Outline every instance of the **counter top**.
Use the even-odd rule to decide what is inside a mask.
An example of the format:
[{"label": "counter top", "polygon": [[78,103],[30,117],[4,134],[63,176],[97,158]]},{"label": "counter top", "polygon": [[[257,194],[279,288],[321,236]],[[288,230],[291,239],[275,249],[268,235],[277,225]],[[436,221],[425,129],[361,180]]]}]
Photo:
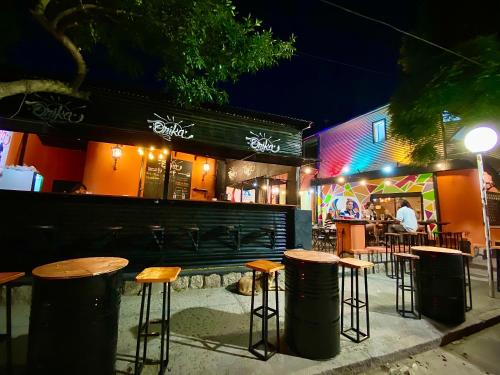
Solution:
[{"label": "counter top", "polygon": [[123,258],[111,257],[91,257],[85,258],[72,259],[48,264],[37,267],[32,271],[32,275],[43,279],[70,279],[96,276],[116,271],[128,265],[128,260]]},{"label": "counter top", "polygon": [[437,253],[455,255],[462,255],[462,252],[458,250],[446,248],[430,246],[413,246],[411,251],[419,251]]},{"label": "counter top", "polygon": [[344,223],[354,225],[363,225],[368,223],[368,221],[367,220],[357,219],[341,219],[338,218],[331,220],[336,223]]},{"label": "counter top", "polygon": [[317,263],[329,263],[334,264],[339,263],[340,259],[338,256],[328,253],[316,251],[304,250],[288,250],[284,252],[284,256],[290,259],[298,260],[306,262]]}]

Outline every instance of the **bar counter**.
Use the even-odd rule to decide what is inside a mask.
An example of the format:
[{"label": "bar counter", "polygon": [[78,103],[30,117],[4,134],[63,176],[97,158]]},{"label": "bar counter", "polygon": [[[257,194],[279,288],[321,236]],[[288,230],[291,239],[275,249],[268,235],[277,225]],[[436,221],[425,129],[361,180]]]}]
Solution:
[{"label": "bar counter", "polygon": [[[286,248],[308,247],[311,240],[310,211],[297,210],[293,205],[272,205],[218,201],[162,200],[131,197],[27,192],[0,190],[0,202],[3,208],[0,223],[2,230],[2,248],[6,250],[0,269],[16,269],[30,271],[38,265],[66,259],[93,256],[119,256],[130,259],[130,270],[139,270],[146,266],[173,265],[192,267],[239,264],[259,258],[279,261]],[[199,246],[193,246],[196,237]]]}]

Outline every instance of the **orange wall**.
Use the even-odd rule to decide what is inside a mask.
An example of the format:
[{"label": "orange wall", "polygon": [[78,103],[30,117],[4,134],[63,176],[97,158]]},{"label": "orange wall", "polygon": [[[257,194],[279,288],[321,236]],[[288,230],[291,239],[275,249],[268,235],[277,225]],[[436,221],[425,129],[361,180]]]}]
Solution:
[{"label": "orange wall", "polygon": [[[42,189],[43,193],[52,191],[52,185],[54,180],[82,181],[83,172],[85,157],[85,151],[79,150],[74,150],[56,147],[46,146],[42,144],[38,136],[34,134],[29,134],[24,157],[24,165],[33,166],[41,173],[44,178]],[[14,133],[6,164],[7,165],[17,164],[22,133]]]},{"label": "orange wall", "polygon": [[[215,187],[216,183],[215,168],[215,159],[207,158],[200,156],[196,157],[195,161],[195,155],[178,152],[173,152],[172,158],[184,160],[193,162],[192,169],[192,173],[191,190],[190,199],[200,200],[211,199],[215,196]],[[203,166],[207,160],[210,167],[210,169],[203,179]],[[201,192],[193,191],[193,188],[204,189],[208,190],[206,196]]]},{"label": "orange wall", "polygon": [[111,195],[118,195],[137,196],[138,190],[140,166],[141,166],[141,157],[138,153],[137,147],[131,146],[122,146],[123,151],[122,156],[117,163],[117,170],[113,170],[114,160],[112,157],[112,148],[116,144],[95,142],[88,142],[83,182],[86,186],[88,191],[94,194]]},{"label": "orange wall", "polygon": [[471,243],[485,243],[482,215],[482,210],[478,178],[476,169],[468,169],[465,170],[439,172],[437,175],[437,180],[441,221],[451,223],[442,229],[447,232],[468,232]]},{"label": "orange wall", "polygon": [[19,154],[20,143],[21,143],[23,133],[13,132],[12,135],[11,144],[9,150],[9,152],[7,156],[5,165],[16,165],[18,160]]}]

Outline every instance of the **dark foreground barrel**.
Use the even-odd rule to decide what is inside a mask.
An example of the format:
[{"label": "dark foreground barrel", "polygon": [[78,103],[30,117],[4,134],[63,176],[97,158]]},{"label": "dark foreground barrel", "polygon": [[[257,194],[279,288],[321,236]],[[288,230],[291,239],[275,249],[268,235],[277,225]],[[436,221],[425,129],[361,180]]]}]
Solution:
[{"label": "dark foreground barrel", "polygon": [[286,255],[294,251],[286,251],[284,260],[286,281],[285,304],[285,337],[289,348],[300,356],[311,359],[324,359],[333,357],[340,352],[339,308],[338,263],[326,263],[305,261]]},{"label": "dark foreground barrel", "polygon": [[120,290],[121,280],[118,270],[93,276],[63,279],[47,279],[34,277],[30,320],[28,354],[29,374],[114,374],[120,301]]},{"label": "dark foreground barrel", "polygon": [[417,284],[419,288],[419,308],[422,314],[437,321],[448,324],[459,324],[465,321],[465,301],[464,278],[463,258],[460,253],[442,252],[416,251],[420,258],[417,263],[416,274]]}]

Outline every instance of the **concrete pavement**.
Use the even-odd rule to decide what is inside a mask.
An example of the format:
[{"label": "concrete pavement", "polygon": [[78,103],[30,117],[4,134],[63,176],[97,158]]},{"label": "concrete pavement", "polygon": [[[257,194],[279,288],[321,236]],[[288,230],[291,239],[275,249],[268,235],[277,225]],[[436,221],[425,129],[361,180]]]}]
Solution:
[{"label": "concrete pavement", "polygon": [[[231,292],[230,288],[192,289],[172,293],[171,330],[171,341],[169,373],[175,374],[328,374],[333,372],[354,373],[430,349],[500,321],[500,298],[492,299],[487,297],[487,280],[483,270],[473,270],[472,282],[474,309],[467,313],[466,322],[458,326],[449,327],[426,318],[420,320],[404,319],[395,312],[395,281],[388,278],[383,274],[369,274],[371,338],[357,345],[341,336],[341,354],[329,360],[318,361],[301,358],[287,351],[285,344],[282,353],[276,355],[266,362],[256,359],[247,351],[248,341],[250,298]],[[116,367],[118,374],[132,373],[140,298],[132,289],[122,297]],[[14,336],[15,362],[21,374],[26,355],[29,314],[29,303],[21,303],[18,298],[13,308],[14,324],[13,330]],[[154,288],[152,318],[159,318],[161,298],[160,288]],[[159,338],[152,338],[149,342],[148,358],[159,358]],[[281,330],[284,326],[284,292],[280,292],[280,302]],[[158,366],[153,364],[145,367],[143,374],[157,374]],[[274,321],[270,321],[270,336],[273,341],[275,334]],[[2,310],[0,320],[5,318]],[[1,356],[6,352],[1,350]]]}]

